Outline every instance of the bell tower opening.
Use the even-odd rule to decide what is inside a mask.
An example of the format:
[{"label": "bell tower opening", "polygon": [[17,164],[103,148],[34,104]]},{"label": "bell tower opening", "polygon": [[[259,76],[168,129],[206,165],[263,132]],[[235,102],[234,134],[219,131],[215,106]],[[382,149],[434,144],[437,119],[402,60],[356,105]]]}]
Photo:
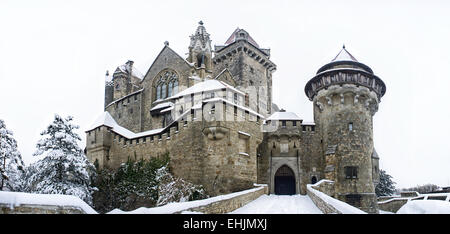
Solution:
[{"label": "bell tower opening", "polygon": [[285,166],[280,167],[275,174],[274,180],[275,182],[275,194],[280,195],[293,195],[296,193],[295,184],[295,177],[294,173],[291,168],[290,169],[287,165],[283,165]]}]

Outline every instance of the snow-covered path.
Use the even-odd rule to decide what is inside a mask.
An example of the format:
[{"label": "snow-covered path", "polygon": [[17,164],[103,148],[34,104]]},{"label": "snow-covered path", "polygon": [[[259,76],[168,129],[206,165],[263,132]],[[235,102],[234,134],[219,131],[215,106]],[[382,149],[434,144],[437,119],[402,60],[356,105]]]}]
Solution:
[{"label": "snow-covered path", "polygon": [[294,195],[290,196],[286,195],[262,195],[262,196],[242,207],[233,211],[229,214],[323,214],[315,205],[310,198],[306,195]]}]

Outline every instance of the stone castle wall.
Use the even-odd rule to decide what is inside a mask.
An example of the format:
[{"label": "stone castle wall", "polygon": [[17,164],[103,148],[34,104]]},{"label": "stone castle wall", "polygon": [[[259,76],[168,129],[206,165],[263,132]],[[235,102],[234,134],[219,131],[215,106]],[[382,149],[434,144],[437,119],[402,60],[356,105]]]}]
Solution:
[{"label": "stone castle wall", "polygon": [[[202,109],[197,110],[193,115],[187,115],[185,119],[174,123],[168,130],[159,134],[145,136],[134,139],[128,139],[112,131],[104,125],[88,132],[87,141],[88,158],[93,162],[97,161],[101,167],[117,168],[129,158],[133,160],[147,159],[169,153],[170,157],[170,168],[174,175],[185,179],[195,184],[203,185],[210,196],[239,191],[250,187],[257,181],[256,149],[262,141],[262,135],[260,127],[261,120],[239,109],[236,117],[233,113],[235,109],[221,103],[222,105],[216,104],[217,114],[221,113],[219,109],[224,109],[224,115],[232,116],[233,121],[216,121],[203,119]],[[199,117],[194,121],[195,116]]]}]

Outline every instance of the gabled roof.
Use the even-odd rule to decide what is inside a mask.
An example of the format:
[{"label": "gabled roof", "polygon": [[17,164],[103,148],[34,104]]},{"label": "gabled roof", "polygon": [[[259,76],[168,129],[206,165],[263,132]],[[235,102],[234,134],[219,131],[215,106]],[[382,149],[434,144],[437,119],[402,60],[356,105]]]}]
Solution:
[{"label": "gabled roof", "polygon": [[151,70],[153,66],[158,59],[163,53],[163,52],[167,50],[175,54],[176,55],[188,65],[188,66],[192,67],[195,65],[192,63],[190,63],[185,59],[168,46],[168,43],[167,43],[160,52],[155,59],[152,64],[147,71],[144,76],[144,80],[145,78]]},{"label": "gabled roof", "polygon": [[281,112],[276,112],[272,114],[272,115],[267,118],[267,120],[302,120],[301,118],[297,116],[294,112],[289,112],[279,111]]},{"label": "gabled roof", "polygon": [[163,131],[165,129],[163,128],[150,130],[138,133],[135,133],[117,124],[117,123],[109,113],[109,112],[105,111],[100,115],[94,123],[86,132],[88,132],[98,127],[102,126],[106,126],[111,128],[111,130],[124,137],[131,139],[149,135],[157,134]]},{"label": "gabled roof", "polygon": [[247,41],[258,48],[260,48],[259,46],[256,42],[250,35],[249,33],[242,29],[236,28],[236,29],[230,36],[225,43],[225,45],[227,45],[231,44],[236,41],[236,36],[240,31],[244,31],[248,36]]}]

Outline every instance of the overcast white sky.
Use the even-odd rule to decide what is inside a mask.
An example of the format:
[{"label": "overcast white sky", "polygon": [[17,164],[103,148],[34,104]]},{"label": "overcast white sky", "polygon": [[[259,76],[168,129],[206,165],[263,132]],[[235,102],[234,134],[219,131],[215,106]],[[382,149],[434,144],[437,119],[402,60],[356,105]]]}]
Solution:
[{"label": "overcast white sky", "polygon": [[202,20],[214,44],[221,46],[236,27],[246,29],[261,47],[271,48],[271,59],[278,67],[273,77],[273,100],[282,108],[295,112],[306,121],[313,121],[312,104],[304,93],[304,86],[320,67],[334,58],[343,45],[360,61],[371,67],[387,86],[387,91],[374,118],[374,136],[375,146],[380,157],[380,167],[388,172],[400,188],[429,183],[450,187],[450,149],[449,145],[450,123],[450,76],[448,70],[450,63],[450,1],[370,1],[314,1],[245,1],[241,0],[213,1],[110,1],[43,1],[0,0],[0,117],[13,132],[26,164],[37,160],[32,154],[43,130],[53,119],[55,113],[74,116],[76,124],[80,125],[81,145],[85,146],[84,132],[103,110],[104,96],[104,76],[106,69],[111,71],[129,59],[134,61],[138,69],[145,73],[164,45],[164,41],[170,41],[170,47],[184,57],[188,50],[189,36],[195,32],[198,21]]}]

